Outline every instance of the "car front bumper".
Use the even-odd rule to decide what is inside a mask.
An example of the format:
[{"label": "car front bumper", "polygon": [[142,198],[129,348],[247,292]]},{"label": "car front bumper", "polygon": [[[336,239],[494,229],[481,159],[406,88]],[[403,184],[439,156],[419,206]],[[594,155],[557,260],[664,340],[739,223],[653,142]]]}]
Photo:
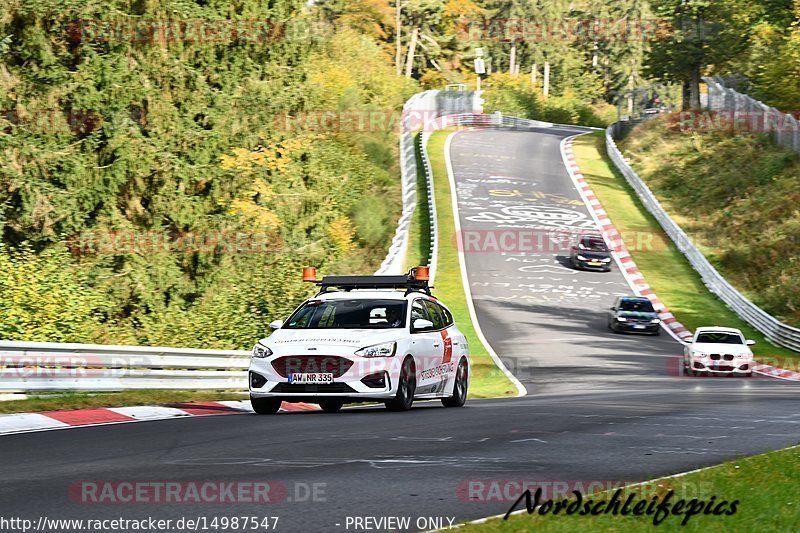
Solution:
[{"label": "car front bumper", "polygon": [[[342,397],[366,400],[377,399],[389,399],[395,396],[399,378],[401,358],[396,357],[376,358],[364,358],[353,356],[301,356],[273,356],[263,359],[255,358],[251,359],[248,376],[249,390],[252,397],[279,397],[286,401],[312,401],[316,399],[328,397]],[[326,384],[300,384],[290,383],[288,376],[294,372],[324,372],[333,374],[333,382]],[[314,358],[326,360],[320,365],[310,365],[307,361]]]},{"label": "car front bumper", "polygon": [[605,271],[610,271],[611,267],[611,262],[596,264],[591,264],[594,263],[590,261],[586,261],[575,258],[572,262],[582,269],[586,270]]},{"label": "car front bumper", "polygon": [[752,360],[748,360],[718,361],[706,359],[693,358],[691,362],[691,369],[697,372],[725,375],[736,374],[751,374],[753,365]]},{"label": "car front bumper", "polygon": [[615,329],[626,332],[637,333],[659,333],[660,323],[655,324],[651,323],[623,322],[615,321]]}]

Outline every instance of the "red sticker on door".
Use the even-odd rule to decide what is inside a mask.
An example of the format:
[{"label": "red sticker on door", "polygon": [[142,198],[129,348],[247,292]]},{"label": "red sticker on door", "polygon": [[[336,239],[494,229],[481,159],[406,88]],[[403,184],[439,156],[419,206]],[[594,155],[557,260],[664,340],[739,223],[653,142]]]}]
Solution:
[{"label": "red sticker on door", "polygon": [[441,333],[442,339],[444,343],[444,351],[442,363],[446,363],[450,362],[452,357],[453,345],[452,340],[449,336],[447,330],[443,330],[439,333]]}]

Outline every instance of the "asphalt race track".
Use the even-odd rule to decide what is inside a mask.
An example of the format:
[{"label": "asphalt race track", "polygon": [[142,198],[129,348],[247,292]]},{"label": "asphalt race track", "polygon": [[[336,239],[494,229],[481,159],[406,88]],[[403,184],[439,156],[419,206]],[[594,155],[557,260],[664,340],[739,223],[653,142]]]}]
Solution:
[{"label": "asphalt race track", "polygon": [[[800,442],[799,385],[767,378],[737,379],[691,378],[678,375],[677,357],[682,347],[665,332],[659,337],[612,334],[606,327],[605,311],[616,295],[630,292],[618,270],[609,273],[577,272],[566,266],[558,249],[493,251],[465,250],[470,285],[482,329],[491,344],[528,389],[529,396],[512,399],[471,401],[462,409],[444,409],[438,403],[421,403],[409,413],[389,413],[374,407],[352,408],[335,415],[312,412],[284,413],[276,416],[234,415],[189,418],[3,436],[0,443],[3,465],[0,498],[6,506],[2,514],[30,518],[188,518],[223,516],[279,516],[276,531],[356,531],[351,517],[411,517],[411,530],[436,524],[415,522],[420,517],[447,517],[462,521],[505,512],[511,503],[474,489],[482,480],[513,481],[583,480],[635,481],[718,463],[726,459],[780,448]],[[592,222],[562,164],[559,141],[582,130],[555,127],[529,131],[473,130],[455,133],[450,145],[462,231],[535,230],[590,228]],[[84,503],[75,494],[76,483],[87,481],[274,481],[276,502],[265,504],[134,504]]]}]

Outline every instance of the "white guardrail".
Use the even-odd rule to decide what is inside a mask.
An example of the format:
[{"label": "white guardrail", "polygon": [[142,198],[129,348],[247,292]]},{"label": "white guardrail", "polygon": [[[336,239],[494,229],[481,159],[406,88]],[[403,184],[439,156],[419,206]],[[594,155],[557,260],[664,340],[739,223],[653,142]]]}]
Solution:
[{"label": "white guardrail", "polygon": [[693,267],[700,275],[705,285],[739,316],[773,343],[800,352],[800,330],[783,323],[754,304],[727,282],[694,245],[686,234],[669,216],[643,181],[631,167],[617,147],[612,135],[613,125],[606,130],[606,145],[609,156],[631,186],[647,209],[655,218],[680,251],[685,255]]},{"label": "white guardrail", "polygon": [[247,390],[247,374],[250,352],[238,350],[209,350],[174,348],[34,342],[0,341],[0,392],[25,392],[62,390],[81,391],[109,391],[147,389],[166,389]]}]

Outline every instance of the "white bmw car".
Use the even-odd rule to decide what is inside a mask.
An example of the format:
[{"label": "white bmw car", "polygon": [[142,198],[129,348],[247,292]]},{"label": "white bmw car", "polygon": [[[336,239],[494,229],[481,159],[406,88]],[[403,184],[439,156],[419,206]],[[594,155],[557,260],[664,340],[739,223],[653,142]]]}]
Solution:
[{"label": "white bmw car", "polygon": [[701,327],[697,329],[691,342],[684,347],[684,371],[685,375],[712,374],[730,375],[735,374],[751,376],[753,368],[753,354],[749,347],[756,342],[751,340],[747,340],[739,329],[719,327]]},{"label": "white bmw car", "polygon": [[389,410],[404,411],[410,409],[414,399],[440,399],[446,407],[461,407],[465,404],[469,379],[469,357],[467,341],[457,327],[449,310],[429,293],[426,269],[418,268],[403,276],[327,276],[317,282],[315,272],[304,273],[304,281],[312,281],[321,286],[320,292],[300,305],[285,322],[277,321],[269,325],[275,330],[270,336],[259,341],[253,348],[249,370],[249,389],[253,409],[260,414],[277,413],[282,401],[318,403],[325,412],[338,412],[345,403],[368,401],[382,401]]}]

